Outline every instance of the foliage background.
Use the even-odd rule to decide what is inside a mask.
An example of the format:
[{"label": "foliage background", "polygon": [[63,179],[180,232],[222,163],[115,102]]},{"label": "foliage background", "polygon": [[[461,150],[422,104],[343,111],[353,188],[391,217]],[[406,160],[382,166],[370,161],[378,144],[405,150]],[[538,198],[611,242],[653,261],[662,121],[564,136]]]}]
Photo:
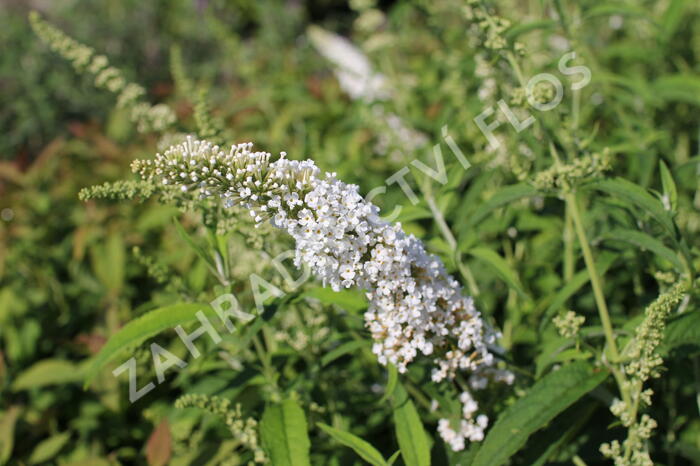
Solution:
[{"label": "foliage background", "polygon": [[[456,2],[383,2],[374,10],[360,2],[200,1],[7,1],[0,3],[0,126],[0,344],[0,464],[161,464],[240,463],[251,459],[217,418],[195,409],[176,409],[173,402],[185,392],[218,395],[242,404],[246,415],[260,420],[265,404],[295,394],[307,415],[313,464],[362,464],[352,450],[342,447],[316,425],[320,421],[367,439],[387,459],[398,449],[391,404],[384,396],[389,375],[372,357],[355,295],[342,302],[333,296],[287,304],[266,325],[254,344],[242,348],[234,337],[207,349],[207,357],[174,375],[141,401],[129,405],[126,386],[106,370],[93,385],[83,390],[82,367],[122,325],[150,310],[184,300],[209,301],[222,290],[203,259],[186,245],[172,223],[175,216],[200,245],[209,244],[197,217],[153,202],[79,202],[77,194],[83,186],[128,177],[130,161],[151,156],[158,150],[155,135],[137,135],[123,111],[115,110],[112,96],[98,91],[33,35],[26,18],[32,8],[72,36],[102,52],[132,80],[147,87],[150,102],[166,102],[176,110],[182,130],[195,131],[194,99],[176,87],[170,70],[172,45],[180,46],[187,76],[207,90],[212,111],[237,142],[251,140],[269,152],[287,151],[295,158],[309,157],[367,193],[406,163],[376,149],[385,129],[365,102],[351,100],[341,91],[328,63],[311,47],[306,30],[313,23],[353,38],[393,84],[396,97],[383,105],[438,144],[444,124],[475,166],[466,172],[451,165],[449,183],[432,192],[456,237],[463,260],[475,273],[478,307],[503,330],[507,358],[518,375],[514,388],[494,391],[491,416],[493,420],[555,366],[594,356],[571,352],[549,322],[559,311],[569,307],[584,315],[593,346],[602,346],[593,293],[584,281],[562,302],[556,301],[565,287],[564,207],[556,196],[533,196],[489,209],[477,224],[470,221],[502,187],[528,180],[552,164],[548,148],[537,131],[516,132],[503,124],[504,151],[492,153],[472,119],[488,104],[479,95],[476,55],[483,52]],[[515,24],[509,32],[525,45],[525,73],[555,72],[564,36],[594,74],[591,84],[582,91],[578,125],[592,152],[611,151],[614,175],[660,193],[664,192],[658,167],[661,160],[670,167],[678,191],[674,217],[692,252],[691,268],[697,270],[700,195],[698,191],[700,76],[700,8],[692,1],[597,2],[503,1],[494,2],[497,11]],[[631,333],[643,310],[677,275],[667,261],[619,236],[620,229],[638,229],[671,245],[648,215],[619,199],[588,190],[583,197],[588,207],[586,223],[600,262],[608,265],[603,284],[615,327]],[[700,322],[695,317],[683,345],[665,349],[664,376],[653,381],[654,402],[649,411],[660,425],[648,447],[658,464],[700,464],[699,361]],[[603,461],[598,445],[624,433],[607,407],[616,390],[610,379],[532,437],[511,460],[515,464],[570,463],[574,456],[592,465]],[[272,253],[285,247],[284,238],[252,233],[243,223],[240,235],[228,235],[232,286],[243,303],[253,303],[246,281],[251,271],[273,279],[275,271],[260,245]],[[403,203],[402,222],[458,273],[453,253],[425,202],[411,208],[395,184],[376,200],[386,210]],[[404,382],[432,439],[433,464],[468,463],[469,453],[453,458],[433,431],[437,418],[429,409],[431,394],[424,391],[425,368],[418,367]],[[572,128],[572,102],[568,87],[562,107],[543,117],[543,124],[565,133]],[[468,254],[476,246],[499,253],[505,271]],[[139,356],[141,381],[154,377],[145,344],[132,348]],[[164,332],[154,340],[183,356],[173,332]],[[496,67],[499,96],[509,97],[508,73]],[[568,30],[555,18],[557,10],[571,19]],[[433,163],[425,151],[407,156]],[[366,10],[382,13],[377,24]],[[575,260],[575,271],[585,270],[582,259]],[[304,292],[322,294],[310,283]],[[580,417],[586,422],[571,424],[565,420]],[[698,314],[692,300],[686,312]]]}]

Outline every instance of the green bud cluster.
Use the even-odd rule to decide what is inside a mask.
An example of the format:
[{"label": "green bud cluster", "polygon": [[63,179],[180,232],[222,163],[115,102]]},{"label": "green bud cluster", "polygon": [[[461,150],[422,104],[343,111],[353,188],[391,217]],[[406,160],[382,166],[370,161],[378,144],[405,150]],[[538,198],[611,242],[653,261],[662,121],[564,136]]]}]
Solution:
[{"label": "green bud cluster", "polygon": [[254,456],[254,461],[248,464],[261,463],[265,463],[267,460],[258,438],[258,422],[252,417],[244,418],[242,414],[241,405],[239,404],[232,405],[230,400],[215,396],[211,396],[200,394],[187,394],[177,399],[174,406],[179,409],[194,407],[208,412],[222,418],[229,429],[234,439],[238,441],[245,448],[253,452]]},{"label": "green bud cluster", "polygon": [[[197,134],[200,138],[209,140],[217,144],[221,145],[225,143],[224,130],[224,123],[222,119],[212,116],[212,110],[208,100],[208,91],[206,87],[201,87],[197,89],[195,84],[189,77],[186,72],[181,50],[178,46],[173,46],[170,51],[170,61],[171,73],[178,93],[189,100],[194,103],[194,117],[197,128]],[[162,151],[163,149],[184,141],[177,141],[162,147]]]},{"label": "green bud cluster", "polygon": [[557,316],[552,320],[559,333],[562,337],[569,338],[574,338],[585,321],[585,317],[577,315],[574,311],[569,310],[564,315]]},{"label": "green bud cluster", "polygon": [[623,359],[632,359],[624,367],[626,374],[630,376],[632,381],[644,382],[650,378],[658,376],[658,368],[663,362],[660,355],[656,351],[663,339],[666,322],[670,314],[686,295],[687,288],[685,282],[676,284],[660,296],[645,309],[644,318],[635,331],[635,336],[625,349],[623,353]]},{"label": "green bud cluster", "polygon": [[[466,19],[473,22],[477,26],[483,45],[488,49],[495,52],[503,51],[509,48],[508,40],[504,37],[504,32],[511,27],[511,22],[490,12],[488,7],[480,0],[469,0],[463,10]],[[524,47],[521,43],[515,42],[512,46],[513,51],[518,54],[524,53]]]},{"label": "green bud cluster", "polygon": [[218,144],[224,144],[223,134],[224,130],[224,124],[222,120],[213,116],[208,100],[208,93],[206,88],[200,88],[195,97],[194,116],[198,131],[198,136],[202,139],[206,139]]},{"label": "green bud cluster", "polygon": [[[94,199],[125,200],[134,200],[142,202],[154,196],[160,203],[177,207],[183,212],[195,212],[201,215],[201,221],[206,227],[222,236],[233,233],[239,234],[249,246],[255,249],[262,249],[264,240],[276,230],[269,224],[258,225],[249,215],[244,215],[249,211],[242,206],[224,207],[220,202],[213,198],[202,198],[199,191],[194,189],[184,191],[173,185],[167,185],[157,182],[152,176],[139,180],[121,180],[84,188],[79,193],[79,198],[83,201]],[[176,145],[185,140],[187,135],[176,133],[165,133],[158,145]],[[151,276],[160,282],[155,270],[147,262],[142,263]],[[182,289],[181,282],[171,280],[168,286],[177,292]],[[141,166],[142,162],[136,162],[134,166]]]},{"label": "green bud cluster", "polygon": [[[601,445],[600,451],[604,456],[613,460],[615,466],[653,466],[654,464],[650,457],[645,445],[646,440],[650,438],[653,431],[657,426],[656,421],[648,415],[644,414],[637,423],[628,426],[629,430],[629,436],[622,444],[617,440]],[[631,453],[627,454],[628,450]]]},{"label": "green bud cluster", "polygon": [[540,105],[545,105],[553,101],[555,97],[556,93],[551,83],[539,81],[529,91],[529,95],[526,95],[528,101],[533,102]]},{"label": "green bud cluster", "polygon": [[93,77],[95,86],[99,89],[103,89],[117,95],[117,107],[127,109],[131,119],[137,126],[138,132],[160,132],[171,126],[175,121],[175,114],[169,107],[163,104],[151,105],[142,100],[146,93],[143,87],[137,84],[128,82],[121,70],[111,66],[106,56],[98,54],[94,49],[75,40],[43,20],[37,12],[33,11],[29,14],[30,24],[38,37],[48,45],[51,49],[70,63],[78,73],[86,73]]},{"label": "green bud cluster", "polygon": [[560,190],[567,191],[584,182],[602,177],[605,172],[611,169],[611,159],[607,150],[600,153],[588,154],[582,157],[575,159],[571,164],[556,164],[550,168],[536,174],[533,180],[533,184],[536,188],[544,191],[549,190]]},{"label": "green bud cluster", "polygon": [[183,282],[181,277],[172,274],[166,266],[151,256],[146,255],[138,246],[132,247],[132,253],[137,262],[143,267],[145,268],[148,275],[159,284],[163,285],[168,289],[179,291],[185,289]]},{"label": "green bud cluster", "polygon": [[149,180],[121,180],[114,182],[107,182],[102,184],[84,188],[79,192],[78,196],[81,201],[85,201],[93,199],[132,200],[144,201],[162,189],[153,182]]},{"label": "green bud cluster", "polygon": [[645,309],[644,318],[635,331],[634,337],[622,352],[622,369],[627,377],[623,386],[627,396],[625,400],[615,400],[610,407],[611,411],[628,431],[627,437],[621,444],[618,440],[602,444],[600,450],[603,455],[613,460],[616,466],[653,466],[646,444],[657,424],[648,414],[637,415],[642,407],[651,405],[652,389],[643,390],[643,384],[650,378],[659,376],[658,368],[664,361],[656,351],[663,339],[666,322],[670,314],[684,298],[687,292],[686,282],[679,282],[663,293]]}]

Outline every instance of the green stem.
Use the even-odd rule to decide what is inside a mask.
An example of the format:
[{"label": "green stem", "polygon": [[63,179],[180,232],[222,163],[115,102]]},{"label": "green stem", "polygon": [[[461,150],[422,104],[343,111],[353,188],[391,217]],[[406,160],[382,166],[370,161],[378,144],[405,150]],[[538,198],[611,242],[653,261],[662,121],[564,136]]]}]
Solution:
[{"label": "green stem", "polygon": [[584,256],[584,260],[589,273],[590,281],[593,289],[595,300],[605,335],[613,362],[619,361],[619,354],[616,343],[607,305],[604,296],[600,278],[597,271],[593,255],[584,228],[576,197],[572,191],[565,194],[565,200],[570,211],[579,242]]},{"label": "green stem", "polygon": [[276,389],[277,387],[275,376],[275,371],[271,363],[271,359],[269,353],[265,351],[265,350],[258,336],[259,335],[255,335],[252,340],[258,357],[261,363],[263,371],[263,376],[268,384]]},{"label": "green stem", "polygon": [[438,207],[428,188],[420,188],[430,209],[435,221],[443,236],[450,248],[457,266],[460,272],[467,282],[471,294],[475,297],[479,295],[479,289],[475,279],[469,267],[461,262],[457,241],[450,229],[442,213]]},{"label": "green stem", "polygon": [[[526,82],[522,71],[514,53],[510,50],[505,51],[505,57],[508,62],[513,70],[521,87],[524,89],[526,88]],[[496,28],[496,25],[491,15],[488,11],[488,9],[482,6],[482,11],[487,21],[492,28]]]},{"label": "green stem", "polygon": [[579,211],[578,202],[574,193],[570,191],[565,194],[565,200],[570,211],[579,242],[584,256],[584,260],[589,274],[590,281],[592,286],[597,307],[603,328],[608,348],[610,354],[611,370],[614,376],[624,402],[629,406],[631,402],[628,385],[623,372],[616,366],[620,358],[609,313],[603,292],[601,282],[583,224],[582,217]]},{"label": "green stem", "polygon": [[[565,248],[563,277],[565,282],[568,282],[572,280],[574,273],[574,248],[573,221],[571,212],[572,208],[570,204],[567,201],[565,209],[565,227],[563,235],[564,247]],[[549,145],[550,152],[557,166],[561,166],[561,161],[553,141]]]},{"label": "green stem", "polygon": [[[628,403],[629,414],[633,426],[638,421],[636,420],[639,407],[640,395],[642,387],[642,383],[637,381],[632,388],[633,395],[630,397],[633,401],[631,407]],[[632,452],[631,446],[636,443],[637,430],[629,428],[628,433],[628,441],[625,448],[625,452],[624,456],[625,460],[629,460],[631,456]]]},{"label": "green stem", "polygon": [[563,274],[564,280],[567,283],[571,281],[574,275],[575,266],[574,261],[574,232],[573,223],[570,206],[567,203],[565,215],[565,227],[563,236],[564,244],[564,270]]},{"label": "green stem", "polygon": [[524,76],[516,58],[512,51],[508,51],[506,54],[506,58],[514,72],[521,87],[524,89],[527,87]]},{"label": "green stem", "polygon": [[578,144],[578,140],[577,136],[579,123],[580,113],[580,107],[581,93],[580,89],[573,90],[572,117],[572,132],[574,136],[576,144]]}]

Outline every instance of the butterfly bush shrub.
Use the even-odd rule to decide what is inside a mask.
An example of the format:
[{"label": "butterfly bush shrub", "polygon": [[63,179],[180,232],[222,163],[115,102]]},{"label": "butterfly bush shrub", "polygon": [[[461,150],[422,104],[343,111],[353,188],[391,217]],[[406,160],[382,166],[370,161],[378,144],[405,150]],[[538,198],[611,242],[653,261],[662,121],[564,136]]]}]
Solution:
[{"label": "butterfly bush shrub", "polygon": [[[373,0],[351,1],[353,42],[317,25],[299,25],[292,55],[301,63],[308,59],[316,73],[306,81],[294,74],[287,88],[260,91],[258,113],[277,119],[273,125],[210,97],[210,89],[190,77],[180,47],[170,53],[176,95],[191,105],[191,119],[164,103],[149,105],[144,88],[131,83],[103,57],[33,14],[29,19],[38,36],[102,89],[112,92],[148,145],[130,165],[137,176],[82,189],[81,200],[136,200],[179,209],[173,229],[200,262],[204,278],[180,277],[162,264],[157,250],[135,249],[135,258],[160,285],[142,315],[111,335],[145,360],[142,340],[128,335],[167,333],[167,329],[146,329],[148,320],[226,295],[262,311],[220,342],[208,343],[202,366],[188,366],[170,334],[171,360],[182,369],[171,384],[144,398],[162,418],[214,413],[226,428],[216,431],[220,463],[343,464],[361,459],[369,463],[492,465],[553,463],[639,465],[698,461],[700,423],[696,406],[688,410],[697,394],[700,327],[696,302],[698,255],[697,133],[676,118],[697,109],[697,77],[687,73],[700,49],[684,44],[683,54],[671,51],[679,37],[694,34],[690,19],[699,16],[698,7],[674,1],[656,3],[661,16],[641,26],[615,7],[573,2],[490,2],[414,1],[383,10]],[[252,89],[276,77],[287,61],[242,64],[238,79]],[[180,423],[175,451],[187,456],[188,445],[207,441],[206,422]],[[287,253],[297,270],[309,270],[313,279],[291,287],[277,275],[276,255]],[[558,76],[565,98],[549,109],[558,89],[529,79],[543,72]],[[656,64],[634,62],[646,46],[675,57]],[[560,72],[576,66],[590,70],[590,85]],[[92,378],[117,351],[107,344],[91,371]],[[262,147],[288,148],[276,156],[239,141],[252,139]],[[376,200],[363,197],[382,183],[383,195]],[[255,288],[263,281],[269,292],[262,303]],[[199,319],[192,311],[178,324],[187,326]],[[381,215],[396,207],[399,213],[391,221]],[[441,146],[448,146],[456,160],[444,158]],[[486,128],[478,123],[480,114],[491,118]],[[563,56],[570,57],[570,68],[559,67]]]}]

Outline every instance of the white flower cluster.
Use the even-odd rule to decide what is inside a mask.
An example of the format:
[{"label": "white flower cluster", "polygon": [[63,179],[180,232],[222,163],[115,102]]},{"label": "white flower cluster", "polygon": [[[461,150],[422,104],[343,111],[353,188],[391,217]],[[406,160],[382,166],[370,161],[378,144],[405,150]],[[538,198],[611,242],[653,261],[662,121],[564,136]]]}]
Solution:
[{"label": "white flower cluster", "polygon": [[453,429],[448,419],[441,419],[438,424],[438,432],[446,443],[455,451],[459,451],[464,449],[466,439],[473,442],[483,440],[484,436],[484,430],[488,424],[488,417],[482,414],[477,416],[473,421],[473,415],[478,409],[478,405],[469,392],[463,392],[460,396],[460,401],[462,404],[462,411],[463,419],[461,419],[458,430]]},{"label": "white flower cluster", "polygon": [[341,88],[354,100],[361,99],[368,103],[377,102],[372,109],[375,116],[386,130],[378,132],[378,141],[374,151],[382,155],[390,155],[395,162],[402,162],[406,154],[414,152],[427,144],[428,140],[425,134],[410,127],[396,114],[385,111],[382,102],[391,98],[393,93],[386,76],[374,70],[368,57],[360,49],[347,39],[317,26],[311,26],[308,30],[308,37],[319,53],[334,65],[334,72]]},{"label": "white flower cluster", "polygon": [[311,26],[308,30],[308,36],[315,48],[328,60],[335,65],[334,71],[342,89],[349,94],[352,99],[363,99],[369,102],[387,99],[392,95],[386,77],[382,74],[374,71],[370,62],[366,55],[348,40],[336,34],[317,26]]},{"label": "white flower cluster", "polygon": [[[145,177],[158,179],[164,184],[177,184],[184,190],[198,189],[202,196],[219,195],[227,205],[243,203],[258,223],[270,219],[276,227],[286,230],[296,241],[295,266],[306,264],[315,275],[335,290],[357,287],[367,290],[369,305],[364,318],[375,342],[373,350],[381,364],[392,362],[402,373],[419,353],[432,357],[435,367],[431,376],[435,382],[454,378],[458,371],[469,371],[483,382],[485,377],[501,373],[493,367],[494,358],[488,346],[494,344],[497,336],[483,321],[471,298],[463,296],[459,283],[447,274],[441,261],[426,252],[420,240],[403,232],[400,224],[392,225],[379,218],[379,208],[362,198],[357,186],[343,183],[333,173],[323,176],[312,161],[294,161],[286,159],[284,153],[273,163],[269,153],[251,151],[252,143],[235,145],[228,153],[207,142],[188,138],[187,142],[172,147],[151,161],[137,161],[132,168]],[[466,393],[463,397],[465,420],[458,436],[472,440],[482,438],[487,417],[478,417],[473,422],[472,415],[477,409],[476,402]],[[443,425],[441,432],[451,435]]]}]

